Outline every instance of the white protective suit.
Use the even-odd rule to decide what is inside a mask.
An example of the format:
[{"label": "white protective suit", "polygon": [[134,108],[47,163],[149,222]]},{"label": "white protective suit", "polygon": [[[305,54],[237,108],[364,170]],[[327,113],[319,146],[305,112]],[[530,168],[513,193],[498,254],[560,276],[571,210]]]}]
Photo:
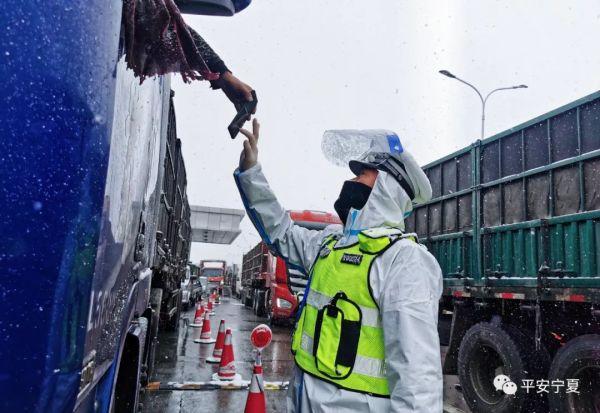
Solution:
[{"label": "white protective suit", "polygon": [[[385,341],[386,367],[391,395],[388,399],[340,389],[329,383],[303,373],[297,366],[291,381],[287,402],[289,412],[379,412],[410,412],[437,413],[443,410],[441,356],[437,329],[438,303],[442,293],[442,275],[438,263],[425,247],[406,238],[395,243],[378,258],[371,269],[370,280],[374,297],[380,308]],[[403,219],[412,209],[412,204],[406,193],[392,176],[380,171],[366,205],[359,211],[351,209],[345,229],[340,225],[329,226],[321,231],[311,230],[294,225],[289,216],[278,202],[258,164],[241,173],[238,169],[234,175],[248,214],[264,240],[282,256],[290,266],[300,267],[308,273],[325,237],[333,233],[344,234],[337,245],[355,243],[357,231],[386,225],[404,229]]]}]

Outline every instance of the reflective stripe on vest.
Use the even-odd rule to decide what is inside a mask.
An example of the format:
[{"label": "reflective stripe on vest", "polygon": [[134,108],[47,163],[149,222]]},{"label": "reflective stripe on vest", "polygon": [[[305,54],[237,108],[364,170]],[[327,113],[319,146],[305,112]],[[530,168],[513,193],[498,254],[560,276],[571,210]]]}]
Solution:
[{"label": "reflective stripe on vest", "polygon": [[403,237],[401,232],[395,229],[383,228],[362,232],[358,235],[359,243],[335,249],[336,238],[326,240],[319,256],[312,269],[308,294],[293,336],[292,347],[298,367],[309,374],[347,390],[383,397],[390,396],[385,369],[385,357],[382,322],[377,305],[371,294],[369,283],[369,272],[374,260],[380,255],[395,241]]},{"label": "reflective stripe on vest", "polygon": [[[363,306],[358,305],[362,313],[362,325],[377,328],[381,328],[381,320],[379,312],[377,308],[370,308]],[[325,306],[332,300],[333,296],[329,296],[322,293],[314,289],[310,289],[306,304],[319,309]]]},{"label": "reflective stripe on vest", "polygon": [[[353,372],[354,373],[377,378],[386,379],[385,370],[385,361],[380,360],[364,356],[357,355],[355,361]],[[313,347],[313,339],[305,333],[302,333],[301,348],[307,352],[312,353]]]}]

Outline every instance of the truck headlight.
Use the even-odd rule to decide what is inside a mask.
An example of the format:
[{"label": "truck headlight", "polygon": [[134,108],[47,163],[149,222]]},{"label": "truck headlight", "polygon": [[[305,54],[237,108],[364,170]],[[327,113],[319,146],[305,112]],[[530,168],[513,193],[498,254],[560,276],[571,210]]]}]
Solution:
[{"label": "truck headlight", "polygon": [[277,298],[276,301],[276,305],[278,308],[287,309],[291,309],[292,307],[292,303],[286,300],[281,298]]}]

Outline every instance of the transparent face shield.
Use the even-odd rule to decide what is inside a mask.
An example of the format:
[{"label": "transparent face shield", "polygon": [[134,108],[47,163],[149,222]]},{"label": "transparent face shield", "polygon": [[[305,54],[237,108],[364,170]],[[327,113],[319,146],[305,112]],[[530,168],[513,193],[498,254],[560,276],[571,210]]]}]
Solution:
[{"label": "transparent face shield", "polygon": [[358,160],[367,154],[374,143],[374,138],[370,131],[354,130],[328,130],[323,135],[321,148],[325,158],[333,164],[338,166],[347,168],[350,160]]},{"label": "transparent face shield", "polygon": [[324,133],[322,141],[322,150],[326,158],[335,165],[349,167],[356,176],[365,167],[381,170],[392,175],[406,191],[411,199],[414,195],[407,174],[401,162],[395,157],[404,151],[397,135],[393,132],[385,130],[331,130]]}]

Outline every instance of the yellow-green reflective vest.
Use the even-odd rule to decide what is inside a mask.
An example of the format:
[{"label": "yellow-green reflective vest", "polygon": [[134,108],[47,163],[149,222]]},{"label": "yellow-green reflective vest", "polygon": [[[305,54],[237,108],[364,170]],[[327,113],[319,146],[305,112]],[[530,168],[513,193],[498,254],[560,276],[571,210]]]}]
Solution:
[{"label": "yellow-green reflective vest", "polygon": [[358,236],[358,243],[340,248],[335,247],[336,239],[332,238],[326,239],[312,270],[308,294],[293,336],[292,347],[296,364],[305,372],[344,389],[384,397],[390,396],[386,375],[383,331],[379,309],[372,295],[369,282],[369,272],[374,260],[397,240],[404,237],[399,230],[388,228],[377,228],[361,232]]}]

